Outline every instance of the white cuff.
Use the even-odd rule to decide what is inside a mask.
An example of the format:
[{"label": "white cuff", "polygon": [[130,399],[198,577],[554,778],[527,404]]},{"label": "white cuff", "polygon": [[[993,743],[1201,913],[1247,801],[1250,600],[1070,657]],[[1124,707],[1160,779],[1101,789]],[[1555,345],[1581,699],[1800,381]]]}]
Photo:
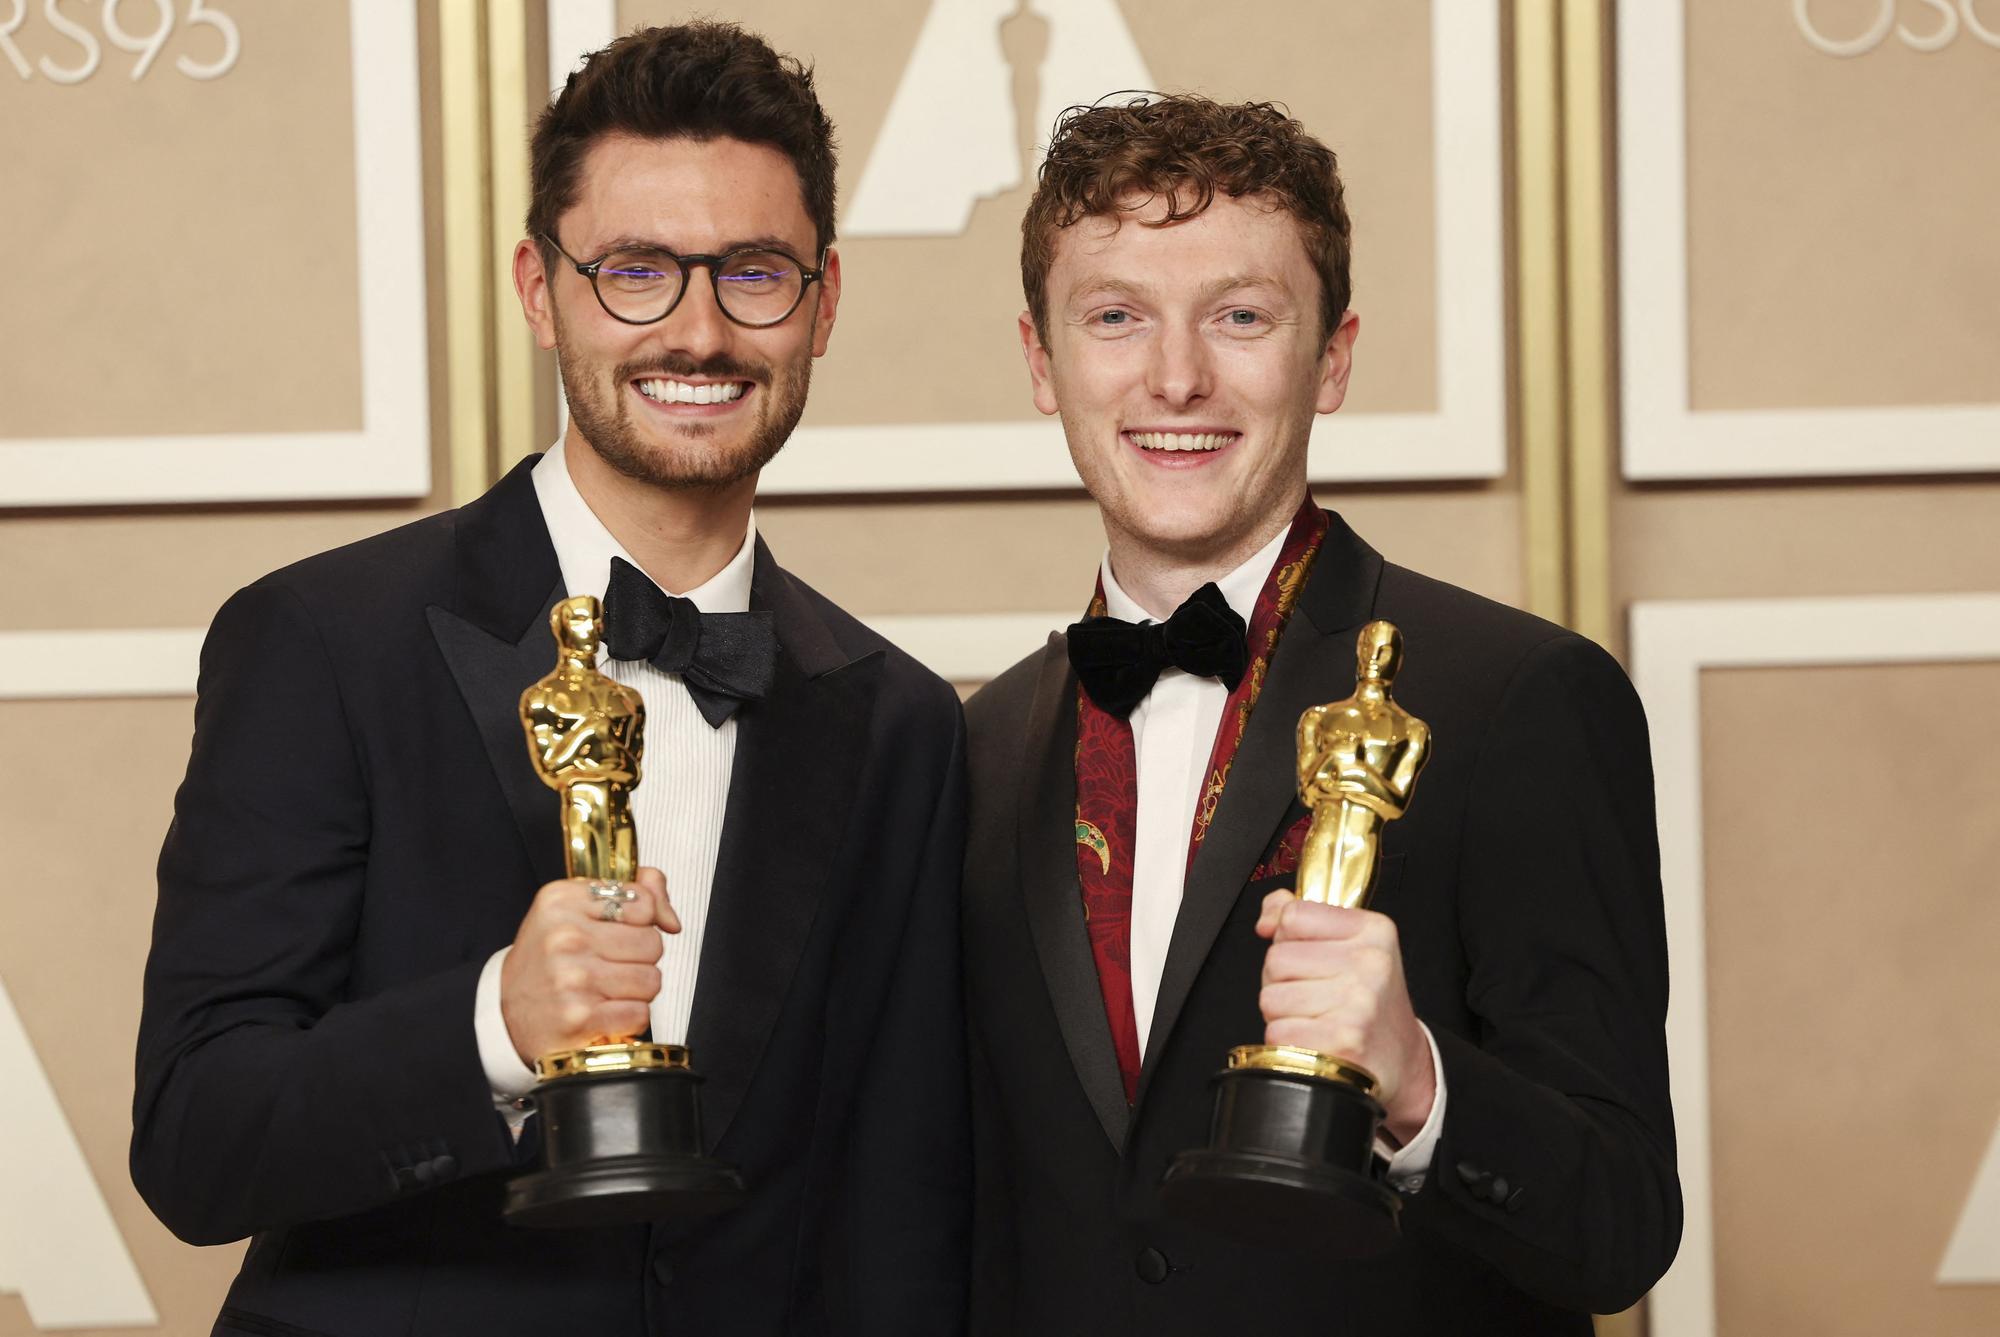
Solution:
[{"label": "white cuff", "polygon": [[510,948],[502,948],[491,956],[483,968],[476,990],[474,1023],[481,1061],[496,1103],[511,1115],[513,1103],[533,1090],[537,1080],[533,1071],[522,1062],[507,1029],[501,1007],[500,992],[501,969]]},{"label": "white cuff", "polygon": [[1442,1128],[1447,1098],[1447,1084],[1438,1046],[1429,1028],[1420,1021],[1430,1051],[1435,1078],[1434,1098],[1429,1114],[1417,1134],[1407,1143],[1388,1157],[1387,1177],[1392,1186],[1404,1193],[1420,1192],[1431,1165]]}]

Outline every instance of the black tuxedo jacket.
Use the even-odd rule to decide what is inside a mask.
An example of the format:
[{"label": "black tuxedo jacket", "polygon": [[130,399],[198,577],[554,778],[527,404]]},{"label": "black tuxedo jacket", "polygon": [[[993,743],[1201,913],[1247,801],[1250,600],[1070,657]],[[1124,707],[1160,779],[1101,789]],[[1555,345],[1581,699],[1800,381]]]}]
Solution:
[{"label": "black tuxedo jacket", "polygon": [[[1084,1335],[1589,1333],[1582,1311],[1622,1309],[1646,1290],[1670,1262],[1681,1228],[1663,1036],[1667,981],[1649,752],[1641,708],[1618,665],[1592,643],[1529,616],[1385,563],[1336,517],[1277,649],[1175,922],[1134,1106],[1125,1102],[1082,914],[1074,842],[1076,686],[1061,635],[988,686],[968,706],[972,811],[964,896],[976,1159],[973,1331],[984,1334]],[[1208,1082],[1231,1046],[1263,1039],[1257,996],[1265,942],[1252,932],[1263,897],[1290,877],[1249,878],[1302,811],[1295,794],[1295,724],[1304,708],[1352,694],[1357,631],[1373,617],[1398,624],[1407,649],[1395,696],[1432,728],[1433,754],[1405,818],[1387,826],[1374,906],[1397,922],[1413,1006],[1437,1037],[1448,1093],[1442,1136],[1423,1188],[1404,1200],[1402,1243],[1367,1262],[1264,1255],[1161,1215],[1155,1186],[1176,1152],[1205,1144],[1212,1105]]]},{"label": "black tuxedo jacket", "polygon": [[963,836],[963,728],[952,689],[775,565],[759,542],[750,605],[773,612],[781,659],[772,693],[743,710],[690,1031],[707,1135],[717,1155],[739,1166],[752,1192],[743,1207],[699,1226],[539,1232],[506,1227],[499,1212],[505,1180],[528,1160],[495,1111],[473,1036],[474,986],[486,957],[511,941],[537,887],[564,874],[556,797],[529,767],[517,696],[555,663],[546,613],[563,591],[526,462],[477,502],[279,571],[233,596],[214,621],[202,658],[192,757],[165,846],[139,1045],[131,1167],[141,1194],[176,1235],[198,1244],[256,1236],[216,1329],[219,1333],[344,1335],[946,1333],[962,1324],[969,1189],[957,888]]}]

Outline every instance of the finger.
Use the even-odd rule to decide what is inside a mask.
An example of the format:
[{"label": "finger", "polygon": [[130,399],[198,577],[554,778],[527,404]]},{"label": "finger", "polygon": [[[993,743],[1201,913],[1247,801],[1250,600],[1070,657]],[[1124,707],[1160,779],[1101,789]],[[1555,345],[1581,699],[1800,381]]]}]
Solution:
[{"label": "finger", "polygon": [[1365,1066],[1374,1058],[1369,1048],[1366,1035],[1357,1027],[1343,1024],[1332,1024],[1321,1018],[1286,1017],[1272,1022],[1266,1027],[1265,1043],[1276,1046],[1294,1046],[1313,1050]]},{"label": "finger", "polygon": [[589,951],[599,959],[610,962],[651,964],[659,960],[664,950],[664,940],[658,928],[650,924],[632,924],[620,922],[586,925],[586,939]]},{"label": "finger", "polygon": [[1265,984],[1296,980],[1336,980],[1349,982],[1362,989],[1374,991],[1384,987],[1393,970],[1388,955],[1381,947],[1347,940],[1295,940],[1276,943],[1266,953],[1262,977]]},{"label": "finger", "polygon": [[1259,937],[1271,938],[1275,932],[1284,906],[1296,898],[1290,889],[1279,889],[1268,893],[1263,900],[1255,930]]},{"label": "finger", "polygon": [[650,1002],[660,990],[662,979],[661,972],[653,965],[609,962],[600,962],[592,972],[592,981],[598,993],[606,1000]]},{"label": "finger", "polygon": [[635,885],[643,896],[651,902],[651,922],[659,926],[664,932],[679,933],[682,926],[677,913],[672,906],[665,875],[659,868],[643,867],[637,870]]},{"label": "finger", "polygon": [[1261,1016],[1267,1023],[1286,1018],[1315,1018],[1324,1016],[1338,1007],[1343,990],[1331,980],[1311,979],[1268,983],[1260,989],[1258,1000]]},{"label": "finger", "polygon": [[618,1000],[603,1002],[590,1010],[591,1024],[585,1028],[589,1033],[589,1038],[625,1039],[640,1034],[650,1025],[650,1006],[644,1002]]},{"label": "finger", "polygon": [[[570,901],[576,913],[587,919],[630,926],[666,925],[661,922],[662,911],[672,916],[663,896],[640,882],[620,883],[626,894],[623,898],[594,890],[608,884],[601,880],[574,879],[571,884],[575,889]],[[678,918],[673,917],[670,931],[679,931]]]},{"label": "finger", "polygon": [[1300,940],[1339,940],[1359,937],[1367,928],[1371,918],[1384,918],[1371,912],[1320,903],[1295,901],[1279,910],[1273,942]]}]

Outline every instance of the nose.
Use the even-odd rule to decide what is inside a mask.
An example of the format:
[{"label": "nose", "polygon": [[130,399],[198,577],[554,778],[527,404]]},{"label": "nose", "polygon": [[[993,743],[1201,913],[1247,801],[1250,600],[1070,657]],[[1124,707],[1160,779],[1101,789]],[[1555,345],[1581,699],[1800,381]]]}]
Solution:
[{"label": "nose", "polygon": [[1154,343],[1147,370],[1148,392],[1171,408],[1179,409],[1198,403],[1212,392],[1212,371],[1209,350],[1197,331],[1169,324],[1163,326],[1159,337]]},{"label": "nose", "polygon": [[667,340],[669,350],[683,352],[699,363],[726,350],[732,338],[733,325],[720,308],[711,276],[706,266],[690,266],[687,275],[687,289],[670,315],[656,327]]}]

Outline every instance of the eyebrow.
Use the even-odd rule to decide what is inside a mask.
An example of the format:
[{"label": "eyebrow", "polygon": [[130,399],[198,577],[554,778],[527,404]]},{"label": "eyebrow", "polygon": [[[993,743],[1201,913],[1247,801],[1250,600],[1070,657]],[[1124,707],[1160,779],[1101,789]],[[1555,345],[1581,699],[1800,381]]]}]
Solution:
[{"label": "eyebrow", "polygon": [[[1146,297],[1154,291],[1153,286],[1139,281],[1109,276],[1089,278],[1074,289],[1074,299],[1102,296]],[[1203,298],[1211,298],[1251,288],[1284,288],[1274,276],[1245,272],[1222,277],[1204,286],[1199,293]]]},{"label": "eyebrow", "polygon": [[[654,237],[627,234],[614,238],[600,247],[599,255],[622,250],[648,250],[674,254],[691,254],[695,252],[682,252]],[[800,252],[791,242],[770,233],[750,238],[730,241],[714,253],[723,254],[746,249],[778,250],[796,255]]]}]

